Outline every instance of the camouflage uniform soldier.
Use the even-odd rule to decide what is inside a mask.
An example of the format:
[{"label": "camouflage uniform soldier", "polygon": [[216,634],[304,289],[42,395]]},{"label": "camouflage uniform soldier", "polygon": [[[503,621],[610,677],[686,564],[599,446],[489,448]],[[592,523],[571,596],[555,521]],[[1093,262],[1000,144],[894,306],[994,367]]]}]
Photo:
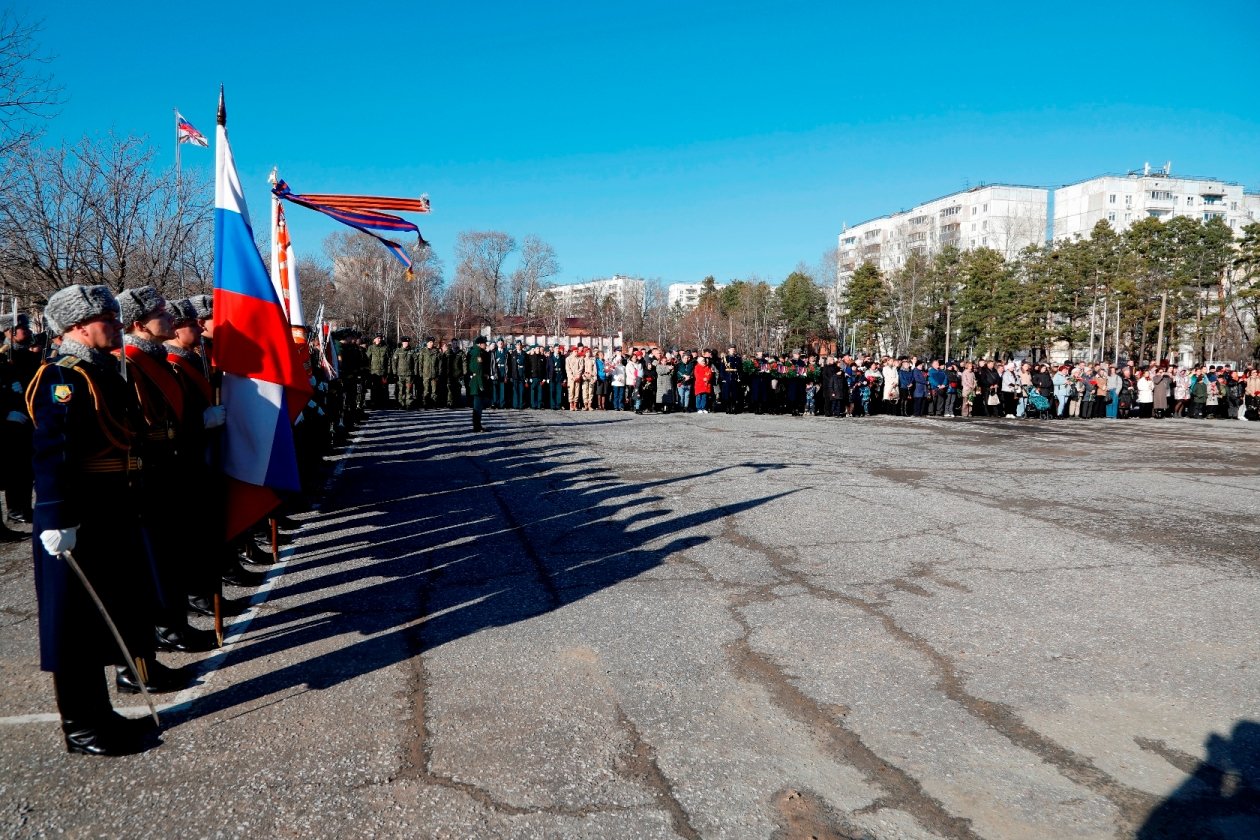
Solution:
[{"label": "camouflage uniform soldier", "polygon": [[397,385],[397,398],[401,408],[409,409],[414,407],[416,400],[416,391],[414,379],[416,356],[416,351],[410,347],[410,339],[407,335],[400,338],[400,347],[394,352],[392,360],[392,369]]},{"label": "camouflage uniform soldier", "polygon": [[387,345],[383,344],[384,338],[383,334],[377,333],[366,352],[368,367],[372,407],[377,410],[386,406],[388,392],[387,388],[390,371],[390,359],[391,353]]},{"label": "camouflage uniform soldier", "polygon": [[423,400],[422,407],[430,408],[438,406],[437,388],[438,364],[438,352],[435,348],[433,338],[427,338],[424,348],[420,352],[419,371],[423,387]]},{"label": "camouflage uniform soldier", "polygon": [[436,344],[434,348],[436,377],[434,404],[434,408],[443,408],[448,405],[447,398],[449,388],[448,381],[452,374],[449,357],[445,351],[445,345],[439,348]]},{"label": "camouflage uniform soldier", "polygon": [[446,383],[448,391],[446,406],[452,408],[459,408],[462,402],[461,395],[462,390],[461,386],[466,376],[466,355],[454,344],[443,344],[443,351],[446,356],[446,360],[448,373]]}]

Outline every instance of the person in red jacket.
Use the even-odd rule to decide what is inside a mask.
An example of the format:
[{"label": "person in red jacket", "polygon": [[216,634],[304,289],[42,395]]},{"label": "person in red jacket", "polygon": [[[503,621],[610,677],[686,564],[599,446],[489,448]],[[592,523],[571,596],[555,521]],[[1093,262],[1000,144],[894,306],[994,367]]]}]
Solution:
[{"label": "person in red jacket", "polygon": [[708,400],[712,393],[713,385],[713,369],[707,356],[702,355],[697,358],[697,363],[693,371],[696,406],[697,413],[708,413],[707,406]]}]

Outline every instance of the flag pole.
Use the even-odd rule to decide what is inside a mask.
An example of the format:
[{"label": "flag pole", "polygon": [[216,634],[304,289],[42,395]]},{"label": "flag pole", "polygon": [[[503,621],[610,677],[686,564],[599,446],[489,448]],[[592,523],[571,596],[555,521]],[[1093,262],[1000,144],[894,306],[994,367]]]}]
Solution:
[{"label": "flag pole", "polygon": [[175,117],[176,132],[175,155],[177,183],[177,196],[181,181],[181,158],[178,113],[178,108],[173,109]]}]

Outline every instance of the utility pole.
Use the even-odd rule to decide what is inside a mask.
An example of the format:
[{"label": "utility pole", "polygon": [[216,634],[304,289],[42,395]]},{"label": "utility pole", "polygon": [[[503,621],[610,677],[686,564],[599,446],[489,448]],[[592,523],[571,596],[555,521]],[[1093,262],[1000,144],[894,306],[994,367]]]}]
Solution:
[{"label": "utility pole", "polygon": [[[1108,316],[1108,311],[1112,308],[1108,298],[1104,297],[1102,300],[1102,328],[1099,332],[1099,361],[1106,361],[1106,316]],[[1094,359],[1089,360],[1094,362]]]},{"label": "utility pole", "polygon": [[1114,364],[1119,365],[1120,339],[1120,303],[1118,298],[1117,300],[1116,314],[1115,321],[1115,337],[1114,360]]},{"label": "utility pole", "polygon": [[1161,294],[1161,304],[1160,315],[1157,338],[1156,352],[1154,358],[1154,362],[1160,362],[1163,358],[1163,345],[1167,298],[1167,291]]},{"label": "utility pole", "polygon": [[1099,308],[1099,298],[1095,298],[1090,307],[1090,347],[1089,356],[1085,357],[1091,361],[1094,361],[1094,331],[1095,317]]},{"label": "utility pole", "polygon": [[946,320],[945,349],[944,354],[946,362],[951,358],[950,354],[951,342],[951,324],[952,304],[947,301]]}]

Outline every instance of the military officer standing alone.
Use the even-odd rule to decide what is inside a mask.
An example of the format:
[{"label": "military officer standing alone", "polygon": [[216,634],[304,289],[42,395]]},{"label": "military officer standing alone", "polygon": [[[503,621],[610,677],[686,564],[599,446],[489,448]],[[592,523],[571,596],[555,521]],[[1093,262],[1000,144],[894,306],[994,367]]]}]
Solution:
[{"label": "military officer standing alone", "polygon": [[33,543],[39,620],[41,670],[51,671],[67,751],[91,755],[122,755],[143,749],[148,742],[148,721],[129,721],[112,710],[102,668],[127,664],[103,618],[63,555],[71,552],[119,630],[132,656],[147,658],[154,654],[153,617],[155,598],[142,542],[135,487],[141,475],[142,418],[133,393],[119,373],[119,363],[110,353],[122,345],[118,306],[107,287],[74,285],[52,294],[44,313],[50,332],[63,336],[58,356],[39,370],[25,395],[32,418],[36,496]]},{"label": "military officer standing alone", "polygon": [[492,360],[485,347],[486,340],[484,336],[478,336],[468,351],[467,357],[468,389],[472,406],[473,432],[483,432],[482,419],[485,396],[490,386],[490,371]]}]

